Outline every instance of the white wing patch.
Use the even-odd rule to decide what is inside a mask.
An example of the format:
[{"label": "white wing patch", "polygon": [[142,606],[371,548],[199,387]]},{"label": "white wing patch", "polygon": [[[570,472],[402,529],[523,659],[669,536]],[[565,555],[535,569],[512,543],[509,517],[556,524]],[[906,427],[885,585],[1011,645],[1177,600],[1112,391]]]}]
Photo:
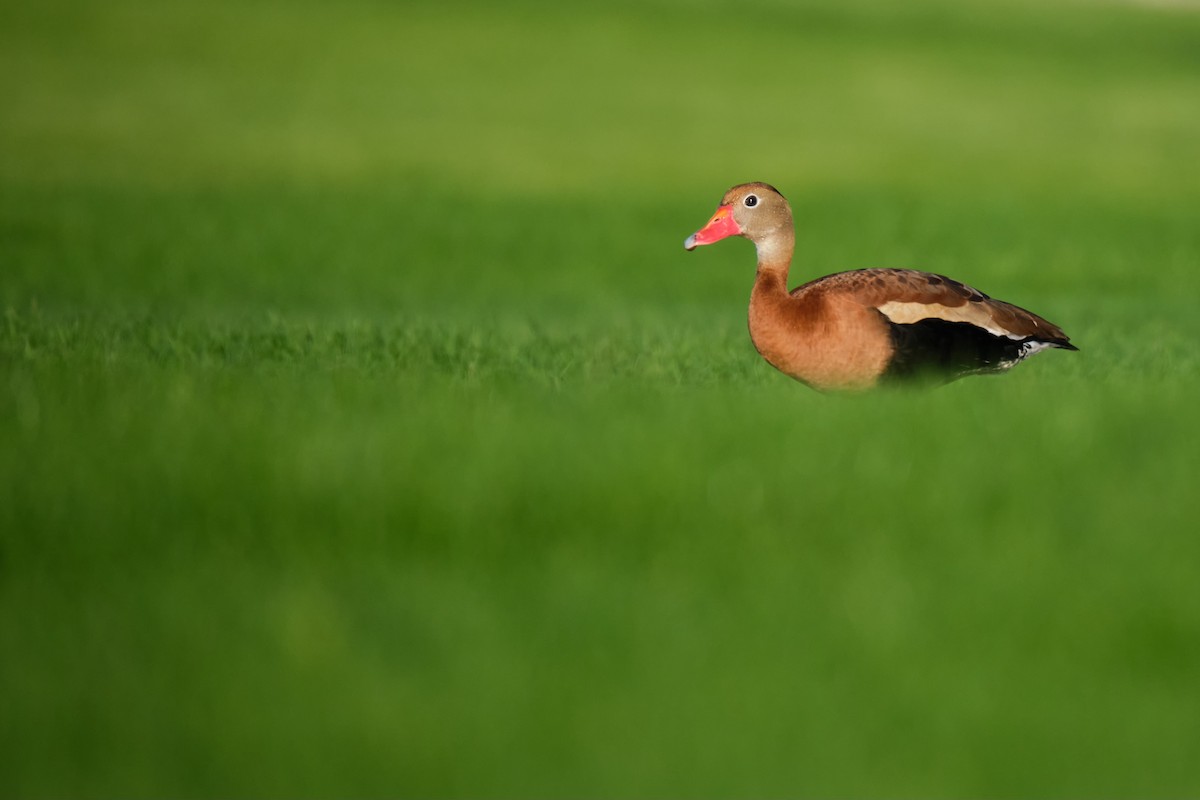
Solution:
[{"label": "white wing patch", "polygon": [[995,336],[1013,339],[1022,339],[1027,337],[1014,334],[996,325],[987,313],[979,311],[976,306],[969,303],[956,307],[950,307],[935,303],[889,301],[876,308],[892,322],[898,324],[912,324],[924,319],[940,319],[952,322],[961,322],[970,324],[982,329]]},{"label": "white wing patch", "polygon": [[1021,344],[1021,358],[1024,358],[1055,346],[1049,343],[1040,341],[1030,340]]}]

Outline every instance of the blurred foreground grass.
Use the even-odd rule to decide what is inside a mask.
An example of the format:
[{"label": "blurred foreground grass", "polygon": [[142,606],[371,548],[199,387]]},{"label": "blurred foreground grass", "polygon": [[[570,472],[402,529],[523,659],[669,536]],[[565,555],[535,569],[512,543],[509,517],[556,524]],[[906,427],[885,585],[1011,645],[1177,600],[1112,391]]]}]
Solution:
[{"label": "blurred foreground grass", "polygon": [[[666,1],[586,11],[520,3],[501,14],[481,5],[57,3],[0,7],[0,632],[0,791],[15,795],[1187,795],[1200,788],[1200,606],[1195,492],[1200,179],[1200,20],[1194,12],[1112,4],[755,3],[743,8]],[[741,243],[687,256],[680,247],[729,184],[752,177],[777,182],[796,207],[802,243],[793,281],[852,266],[909,265],[946,272],[1060,322],[1083,350],[1042,355],[1003,378],[967,380],[938,391],[822,397],[777,375],[752,352],[743,324],[753,256]]]}]

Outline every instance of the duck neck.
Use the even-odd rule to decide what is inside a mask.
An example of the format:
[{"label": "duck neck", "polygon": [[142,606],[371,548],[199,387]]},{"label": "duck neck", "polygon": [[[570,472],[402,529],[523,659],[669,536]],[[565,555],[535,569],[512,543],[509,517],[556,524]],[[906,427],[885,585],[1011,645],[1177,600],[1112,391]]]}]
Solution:
[{"label": "duck neck", "polygon": [[794,251],[794,232],[789,224],[756,242],[757,260],[756,288],[767,289],[773,293],[787,295],[787,283],[790,266]]},{"label": "duck neck", "polygon": [[790,375],[789,366],[797,346],[802,346],[805,338],[797,336],[799,324],[805,321],[803,315],[797,315],[797,301],[789,296],[787,285],[789,269],[794,247],[794,235],[789,228],[757,241],[758,265],[749,306],[749,332],[756,349],[774,366]]}]

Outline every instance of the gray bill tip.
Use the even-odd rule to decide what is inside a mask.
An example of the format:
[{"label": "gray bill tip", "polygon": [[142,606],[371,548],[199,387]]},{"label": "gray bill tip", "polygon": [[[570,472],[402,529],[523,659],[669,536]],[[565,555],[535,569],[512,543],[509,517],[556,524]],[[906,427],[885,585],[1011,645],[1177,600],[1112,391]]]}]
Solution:
[{"label": "gray bill tip", "polygon": [[694,250],[697,245],[695,238],[696,238],[694,233],[685,240],[684,245],[685,250],[689,251]]}]

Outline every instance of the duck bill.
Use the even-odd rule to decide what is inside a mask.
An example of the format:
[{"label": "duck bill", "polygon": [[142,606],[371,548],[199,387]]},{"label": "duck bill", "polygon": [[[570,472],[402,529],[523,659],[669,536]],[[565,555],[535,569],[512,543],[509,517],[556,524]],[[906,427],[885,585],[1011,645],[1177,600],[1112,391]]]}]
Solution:
[{"label": "duck bill", "polygon": [[718,207],[713,216],[706,225],[685,240],[684,246],[686,250],[690,251],[701,245],[707,245],[728,237],[741,234],[742,230],[733,217],[732,213],[733,209],[731,205],[723,205]]}]

